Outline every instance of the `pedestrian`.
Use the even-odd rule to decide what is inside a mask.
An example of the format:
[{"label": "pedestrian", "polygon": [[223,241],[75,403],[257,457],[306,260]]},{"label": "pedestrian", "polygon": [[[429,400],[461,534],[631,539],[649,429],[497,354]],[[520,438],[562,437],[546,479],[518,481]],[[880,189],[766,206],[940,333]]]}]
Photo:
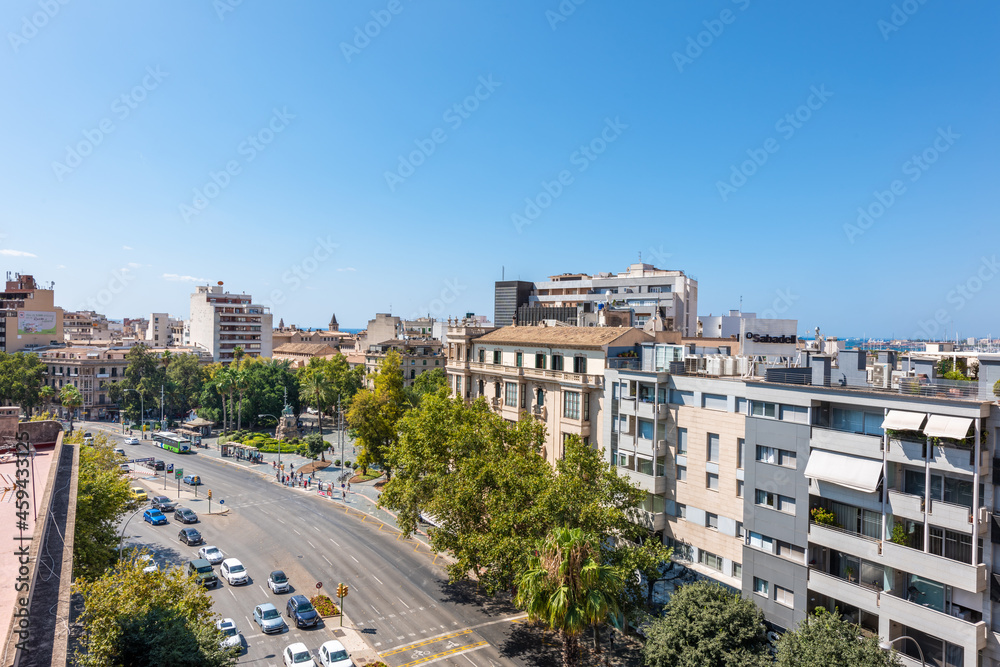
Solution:
[{"label": "pedestrian", "polygon": [[346,494],[342,489],[342,501],[346,502]]},{"label": "pedestrian", "polygon": [[350,483],[348,480],[347,487],[347,492],[350,492]]}]

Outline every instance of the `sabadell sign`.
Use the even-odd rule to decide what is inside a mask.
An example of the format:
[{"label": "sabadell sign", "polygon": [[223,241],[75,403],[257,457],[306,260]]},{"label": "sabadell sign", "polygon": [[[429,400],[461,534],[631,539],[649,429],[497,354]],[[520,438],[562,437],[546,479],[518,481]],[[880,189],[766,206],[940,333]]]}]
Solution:
[{"label": "sabadell sign", "polygon": [[746,318],[741,321],[741,331],[742,353],[751,356],[786,357],[796,354],[797,334],[797,320],[785,319],[768,319]]}]

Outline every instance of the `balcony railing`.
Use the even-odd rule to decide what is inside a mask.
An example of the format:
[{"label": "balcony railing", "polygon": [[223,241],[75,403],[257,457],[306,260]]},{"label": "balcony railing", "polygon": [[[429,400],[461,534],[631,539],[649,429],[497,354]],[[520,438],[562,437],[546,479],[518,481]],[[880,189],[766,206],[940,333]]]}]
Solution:
[{"label": "balcony railing", "polygon": [[901,378],[899,382],[899,394],[926,396],[942,398],[968,399],[978,397],[979,389],[977,381],[956,381],[937,378],[932,379],[906,378]]}]

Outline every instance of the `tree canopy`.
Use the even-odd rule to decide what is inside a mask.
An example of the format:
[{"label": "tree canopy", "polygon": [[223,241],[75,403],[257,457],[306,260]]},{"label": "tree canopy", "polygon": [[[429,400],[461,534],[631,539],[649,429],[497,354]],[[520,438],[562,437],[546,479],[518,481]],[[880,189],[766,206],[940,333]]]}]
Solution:
[{"label": "tree canopy", "polygon": [[[97,432],[93,446],[81,447],[80,452],[74,547],[74,574],[76,578],[92,579],[101,575],[116,559],[119,536],[118,524],[125,515],[138,509],[139,505],[131,496],[129,481],[119,469],[120,460],[105,434]],[[82,432],[66,439],[80,445],[83,440]]]},{"label": "tree canopy", "polygon": [[664,615],[646,627],[647,642],[643,648],[644,663],[649,667],[763,667],[771,663],[763,613],[754,603],[716,583],[698,581],[681,587],[674,592],[664,610]]},{"label": "tree canopy", "polygon": [[901,667],[902,663],[899,656],[879,648],[879,638],[875,636],[864,636],[858,626],[843,620],[837,615],[819,607],[793,630],[783,634],[778,642],[777,667]]},{"label": "tree canopy", "polygon": [[400,356],[394,351],[390,351],[380,364],[378,372],[371,376],[372,387],[360,390],[354,397],[347,414],[347,420],[354,433],[357,444],[362,448],[357,460],[364,473],[368,465],[379,465],[386,473],[387,479],[391,478],[393,467],[392,453],[399,438],[399,423],[409,406],[404,389],[404,382],[400,366]]},{"label": "tree canopy", "polygon": [[21,407],[30,415],[33,409],[39,406],[43,400],[40,392],[44,384],[44,373],[46,368],[36,354],[17,352],[11,354],[0,351],[0,399]]},{"label": "tree canopy", "polygon": [[80,618],[84,630],[74,660],[83,667],[130,667],[136,665],[170,665],[174,667],[226,667],[236,664],[238,649],[221,649],[222,634],[214,627],[218,615],[212,611],[212,597],[179,567],[150,574],[144,573],[136,554],[132,553],[102,575],[91,581],[78,581],[73,588],[83,597],[84,611]]}]

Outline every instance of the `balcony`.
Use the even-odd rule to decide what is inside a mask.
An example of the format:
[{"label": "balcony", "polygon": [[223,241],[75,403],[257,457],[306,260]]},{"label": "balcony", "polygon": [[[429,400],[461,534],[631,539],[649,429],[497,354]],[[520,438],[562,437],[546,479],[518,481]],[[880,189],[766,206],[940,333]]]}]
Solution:
[{"label": "balcony", "polygon": [[810,522],[809,529],[809,543],[822,546],[839,551],[846,552],[874,562],[878,559],[881,554],[880,540],[834,526],[827,525]]},{"label": "balcony", "polygon": [[890,488],[888,495],[890,513],[896,516],[922,522],[924,518],[923,508],[924,506],[924,497],[904,493]]},{"label": "balcony", "polygon": [[905,621],[907,625],[932,635],[945,638],[951,643],[965,647],[967,653],[974,646],[976,651],[986,647],[987,627],[985,622],[971,622],[937,610],[887,594],[880,595],[879,614],[898,621]]},{"label": "balcony", "polygon": [[666,514],[661,512],[654,513],[643,510],[635,510],[629,516],[630,520],[638,525],[642,526],[651,531],[662,531],[666,526]]},{"label": "balcony", "polygon": [[891,438],[888,443],[887,459],[891,462],[907,464],[922,464],[924,459],[924,449],[925,443],[920,441],[902,440]]},{"label": "balcony", "polygon": [[[972,509],[966,506],[947,503],[942,501],[932,500],[928,520],[935,525],[971,534],[972,530]],[[988,510],[984,507],[980,507],[978,515],[978,527],[981,535],[988,530]]]},{"label": "balcony", "polygon": [[972,592],[984,592],[987,588],[987,573],[985,564],[972,565],[894,543],[890,541],[884,541],[882,550],[884,566],[909,572],[926,573],[941,583]]},{"label": "balcony", "polygon": [[97,373],[96,376],[98,378],[109,378],[111,374],[107,373]]},{"label": "balcony", "polygon": [[547,410],[545,406],[536,405],[532,407],[531,412],[532,416],[543,421],[547,420]]},{"label": "balcony", "polygon": [[877,613],[880,594],[874,589],[863,587],[857,584],[826,573],[813,567],[809,567],[808,574],[808,589],[845,603],[873,613]]},{"label": "balcony", "polygon": [[868,435],[836,430],[813,426],[811,430],[811,447],[870,458],[882,459],[881,436]]},{"label": "balcony", "polygon": [[[974,449],[965,447],[935,445],[933,449],[933,457],[932,466],[937,470],[970,474],[975,473]],[[990,460],[988,456],[984,456],[985,452],[979,451],[982,457],[980,469],[981,473],[987,473]]]},{"label": "balcony", "polygon": [[667,478],[663,475],[656,477],[634,471],[626,467],[618,466],[617,470],[619,474],[628,477],[630,481],[644,490],[655,495],[661,495],[666,492],[667,484]]},{"label": "balcony", "polygon": [[529,368],[522,368],[518,371],[523,371],[523,375],[528,378],[560,382],[573,385],[588,386],[599,388],[603,386],[603,375],[576,373],[565,371],[552,370]]}]

